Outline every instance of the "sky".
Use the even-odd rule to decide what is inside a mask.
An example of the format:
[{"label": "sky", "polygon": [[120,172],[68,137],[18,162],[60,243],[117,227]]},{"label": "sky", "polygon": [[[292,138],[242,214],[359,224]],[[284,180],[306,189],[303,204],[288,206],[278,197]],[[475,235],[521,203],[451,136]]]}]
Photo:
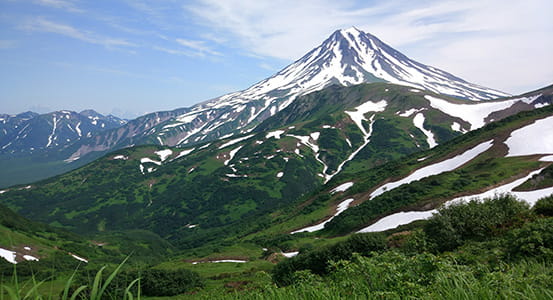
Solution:
[{"label": "sky", "polygon": [[0,112],[13,114],[30,110],[41,113],[64,109],[77,111],[93,109],[101,113],[131,118],[150,112],[185,107],[232,92],[242,90],[274,74],[320,44],[335,30],[354,26],[377,37],[411,58],[454,74],[468,81],[513,94],[525,93],[553,83],[553,0],[455,0],[390,0],[386,1],[322,0],[184,0],[0,0]]}]

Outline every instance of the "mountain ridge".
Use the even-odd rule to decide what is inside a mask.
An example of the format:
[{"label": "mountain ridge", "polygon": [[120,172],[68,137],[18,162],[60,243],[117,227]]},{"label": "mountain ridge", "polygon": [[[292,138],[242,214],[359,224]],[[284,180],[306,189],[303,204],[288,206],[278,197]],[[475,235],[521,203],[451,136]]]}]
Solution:
[{"label": "mountain ridge", "polygon": [[78,112],[67,110],[62,110],[41,114],[35,113],[30,111],[14,115],[6,114],[0,114],[0,153],[31,152],[35,150],[52,149],[58,149],[66,147],[73,142],[79,140],[84,137],[90,137],[94,133],[119,127],[126,124],[126,120],[117,117],[112,115],[105,116],[93,110],[89,109]]},{"label": "mountain ridge", "polygon": [[[177,109],[181,114],[173,113],[170,118],[156,123],[156,131],[145,131],[132,135],[114,135],[109,139],[101,138],[104,142],[100,148],[104,149],[139,144],[152,143],[171,146],[182,145],[190,145],[220,138],[229,135],[249,132],[259,123],[292,103],[296,97],[324,88],[332,84],[349,85],[370,82],[389,82],[451,95],[476,100],[489,99],[508,95],[508,94],[471,84],[444,71],[415,62],[384,43],[377,38],[354,28],[343,30],[336,30],[328,39],[299,59],[274,75],[255,84],[244,90],[224,95],[195,105],[189,108]],[[73,154],[72,159],[80,156],[95,148],[93,140],[87,145],[83,145],[79,152]],[[369,60],[375,62],[367,65]],[[429,81],[432,76],[435,80]]]}]

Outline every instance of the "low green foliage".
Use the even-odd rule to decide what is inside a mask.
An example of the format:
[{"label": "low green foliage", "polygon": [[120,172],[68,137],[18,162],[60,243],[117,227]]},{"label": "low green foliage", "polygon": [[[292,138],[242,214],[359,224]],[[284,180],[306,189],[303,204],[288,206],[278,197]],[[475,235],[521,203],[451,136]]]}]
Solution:
[{"label": "low green foliage", "polygon": [[[117,275],[107,291],[112,297],[118,298],[122,298],[125,293],[129,291],[136,295],[140,292],[143,296],[175,296],[204,286],[204,280],[195,272],[185,269],[171,270],[149,269],[136,269],[134,270],[126,270]],[[137,278],[140,280],[140,285],[134,285],[129,288]]]},{"label": "low green foliage", "polygon": [[341,260],[350,259],[353,253],[360,253],[365,255],[369,255],[374,251],[383,251],[386,247],[385,235],[379,233],[365,233],[353,235],[345,241],[319,249],[314,249],[306,253],[301,253],[297,256],[279,263],[273,270],[272,274],[275,282],[279,285],[289,285],[295,281],[294,272],[302,270],[309,270],[316,274],[326,274],[329,270],[330,262]]},{"label": "low green foliage", "polygon": [[429,219],[424,228],[427,237],[433,243],[436,250],[441,251],[452,250],[459,246],[468,240],[482,240],[501,233],[505,227],[513,226],[513,223],[521,223],[523,218],[529,213],[529,208],[527,204],[518,200],[514,197],[510,195],[500,195],[492,198],[480,200],[474,199],[466,203],[455,203],[439,209],[438,214]]},{"label": "low green foliage", "polygon": [[542,198],[537,201],[533,207],[533,210],[538,214],[546,216],[553,216],[553,195],[550,195],[550,196]]},{"label": "low green foliage", "polygon": [[538,219],[525,225],[518,229],[513,230],[507,239],[507,245],[508,253],[517,257],[525,257],[532,256],[541,257],[545,259],[552,260],[553,258],[553,218],[547,218],[543,219]]},{"label": "low green foliage", "polygon": [[536,174],[529,179],[521,185],[515,188],[516,191],[525,191],[536,190],[551,187],[553,186],[553,164],[544,169],[538,174]]}]

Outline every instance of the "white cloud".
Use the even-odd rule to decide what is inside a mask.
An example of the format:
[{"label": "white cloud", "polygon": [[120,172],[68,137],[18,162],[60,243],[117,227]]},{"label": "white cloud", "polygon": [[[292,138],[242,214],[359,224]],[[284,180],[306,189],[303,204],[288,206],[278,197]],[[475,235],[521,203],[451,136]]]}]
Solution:
[{"label": "white cloud", "polygon": [[101,45],[109,48],[112,47],[134,47],[136,45],[123,39],[112,38],[95,34],[95,33],[78,29],[72,26],[52,21],[40,17],[31,19],[24,23],[21,28],[28,31],[46,32],[58,34],[77,39],[89,43]]},{"label": "white cloud", "polygon": [[242,0],[199,0],[184,8],[194,15],[198,24],[202,25],[215,35],[229,37],[221,42],[238,48],[257,56],[296,60],[319,44],[335,30],[353,25],[367,32],[372,33],[410,57],[445,70],[468,80],[512,93],[522,92],[552,83],[553,57],[550,52],[553,47],[553,24],[549,15],[553,8],[553,0],[515,0],[507,2],[502,0],[430,1],[395,0],[377,4],[351,0],[339,1],[322,0],[318,1],[307,1],[278,0],[272,1]]},{"label": "white cloud", "polygon": [[80,13],[84,12],[84,11],[76,7],[74,3],[70,1],[60,0],[35,0],[34,2],[40,5],[47,6],[59,9],[63,9],[68,11],[71,12]]},{"label": "white cloud", "polygon": [[[254,54],[285,59],[297,59],[323,40],[333,31],[341,27],[349,27],[362,19],[349,9],[352,1],[333,1],[329,0],[315,1],[277,1],[235,0],[220,1],[212,0],[200,0],[197,4],[186,6],[186,10],[193,13],[198,18],[198,22],[210,28],[215,34],[224,36],[229,35],[228,41]],[[364,9],[365,17],[377,12],[380,8]]]},{"label": "white cloud", "polygon": [[153,49],[159,51],[167,53],[173,55],[178,55],[183,56],[194,57],[198,56],[198,54],[193,52],[180,50],[172,49],[164,47],[154,46],[153,45]]},{"label": "white cloud", "polygon": [[211,49],[207,46],[205,45],[205,41],[190,40],[181,38],[176,38],[176,42],[185,47],[189,48],[193,50],[201,56],[205,55],[206,53],[209,54],[219,56],[222,54],[218,52]]}]

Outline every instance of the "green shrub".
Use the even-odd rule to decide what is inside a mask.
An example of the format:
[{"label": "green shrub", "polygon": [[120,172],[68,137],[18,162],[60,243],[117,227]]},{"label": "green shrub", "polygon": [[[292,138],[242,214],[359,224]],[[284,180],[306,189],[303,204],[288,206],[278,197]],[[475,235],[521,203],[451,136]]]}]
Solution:
[{"label": "green shrub", "polygon": [[533,222],[525,224],[525,225],[518,229],[513,230],[507,238],[507,249],[512,256],[519,257],[537,256],[549,259],[553,259],[553,218],[545,218],[543,219],[538,219]]},{"label": "green shrub", "polygon": [[553,195],[550,195],[550,196],[539,199],[535,204],[533,208],[536,214],[540,214],[546,216],[553,216]]},{"label": "green shrub", "polygon": [[191,290],[194,288],[203,286],[203,280],[197,273],[186,269],[172,270],[165,270],[149,269],[144,271],[143,272],[141,278],[141,288],[144,295],[151,296],[174,296]]},{"label": "green shrub", "polygon": [[375,251],[380,251],[386,249],[386,241],[385,236],[381,233],[362,233],[353,235],[345,241],[305,253],[301,253],[297,256],[283,261],[276,265],[272,272],[273,279],[279,286],[285,286],[294,283],[296,278],[294,273],[303,270],[310,270],[312,273],[320,275],[328,273],[331,262],[335,261],[351,259],[353,253],[358,253],[362,255],[368,255]]},{"label": "green shrub", "polygon": [[456,203],[439,209],[438,213],[428,220],[423,229],[437,251],[445,251],[452,250],[459,246],[468,240],[482,240],[488,237],[497,235],[515,223],[520,223],[524,216],[529,212],[528,205],[511,195],[505,194],[481,200],[473,199],[466,203]]},{"label": "green shrub", "polygon": [[[140,287],[140,294],[147,296],[175,296],[189,291],[197,287],[202,287],[204,284],[203,279],[196,272],[184,269],[172,270],[163,270],[155,269],[142,268],[138,269],[128,269],[117,273],[106,290],[106,294],[113,299],[122,299],[128,287],[132,285],[130,291],[134,296],[139,294],[138,290]],[[90,280],[94,277],[90,275],[98,272],[91,270],[91,274],[80,273],[80,278],[75,282],[74,286],[92,286]],[[103,281],[105,281],[108,274],[103,273]],[[137,283],[133,284],[137,279],[141,280]]]}]

